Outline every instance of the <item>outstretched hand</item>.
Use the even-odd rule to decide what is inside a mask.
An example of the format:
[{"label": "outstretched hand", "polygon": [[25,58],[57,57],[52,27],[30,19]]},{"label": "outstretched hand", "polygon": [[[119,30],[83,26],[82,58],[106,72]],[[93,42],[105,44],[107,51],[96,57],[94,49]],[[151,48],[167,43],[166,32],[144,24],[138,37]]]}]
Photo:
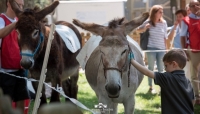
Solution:
[{"label": "outstretched hand", "polygon": [[128,56],[129,61],[130,60],[134,59],[134,55],[133,52],[130,52]]}]

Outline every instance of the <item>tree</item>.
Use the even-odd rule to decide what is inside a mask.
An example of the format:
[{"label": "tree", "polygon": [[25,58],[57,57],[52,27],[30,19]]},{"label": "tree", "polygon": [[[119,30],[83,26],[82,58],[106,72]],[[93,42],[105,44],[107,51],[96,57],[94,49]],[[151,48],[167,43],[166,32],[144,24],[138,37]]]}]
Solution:
[{"label": "tree", "polygon": [[6,0],[0,0],[0,13],[7,11],[6,10],[6,2],[5,4]]},{"label": "tree", "polygon": [[41,9],[42,9],[47,6],[51,4],[53,1],[54,0],[35,0],[35,5],[39,6]]},{"label": "tree", "polygon": [[[24,8],[32,8],[36,5],[39,5],[41,9],[42,8],[43,8],[50,4],[53,0],[24,0]],[[2,13],[6,11],[6,0],[0,0],[0,13]]]}]

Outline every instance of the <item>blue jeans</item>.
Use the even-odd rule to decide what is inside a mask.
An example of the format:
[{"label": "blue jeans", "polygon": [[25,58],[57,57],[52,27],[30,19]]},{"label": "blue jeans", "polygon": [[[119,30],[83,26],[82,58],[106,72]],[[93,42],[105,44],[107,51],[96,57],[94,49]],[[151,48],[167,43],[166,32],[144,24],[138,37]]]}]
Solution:
[{"label": "blue jeans", "polygon": [[[158,72],[163,72],[164,68],[164,65],[162,60],[166,52],[162,52],[164,51],[160,52],[146,52],[148,63],[148,69],[153,71],[154,69],[154,65],[156,60],[156,62],[158,70]],[[148,82],[149,86],[152,86],[152,78],[148,78]],[[148,46],[147,50],[159,50],[161,49],[149,47]]]}]

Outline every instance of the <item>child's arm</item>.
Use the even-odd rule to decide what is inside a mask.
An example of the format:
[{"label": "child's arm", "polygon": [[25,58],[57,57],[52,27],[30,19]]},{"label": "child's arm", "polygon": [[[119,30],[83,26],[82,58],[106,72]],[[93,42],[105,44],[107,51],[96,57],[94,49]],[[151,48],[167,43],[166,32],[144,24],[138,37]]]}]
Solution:
[{"label": "child's arm", "polygon": [[131,59],[131,62],[134,67],[143,74],[151,78],[152,78],[156,77],[154,76],[154,72],[148,69],[137,62],[133,59]]}]

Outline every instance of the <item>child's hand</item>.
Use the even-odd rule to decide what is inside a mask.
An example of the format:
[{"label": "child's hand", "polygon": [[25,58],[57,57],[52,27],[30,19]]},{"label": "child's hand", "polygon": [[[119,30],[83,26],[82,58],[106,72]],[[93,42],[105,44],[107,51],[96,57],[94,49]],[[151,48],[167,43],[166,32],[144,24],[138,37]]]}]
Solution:
[{"label": "child's hand", "polygon": [[134,59],[134,55],[132,51],[131,51],[128,56],[129,61],[130,60]]}]

